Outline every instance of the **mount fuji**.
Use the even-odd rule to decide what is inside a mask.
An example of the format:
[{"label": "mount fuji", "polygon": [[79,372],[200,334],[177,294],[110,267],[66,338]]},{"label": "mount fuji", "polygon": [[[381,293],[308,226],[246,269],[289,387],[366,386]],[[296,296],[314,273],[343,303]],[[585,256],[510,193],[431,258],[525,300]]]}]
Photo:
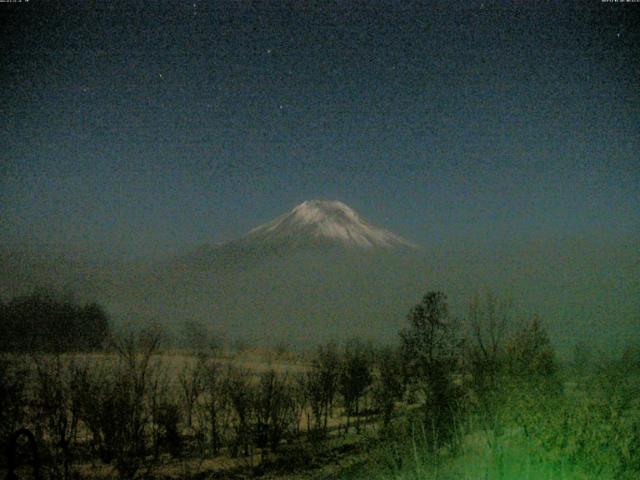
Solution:
[{"label": "mount fuji", "polygon": [[340,245],[351,248],[361,248],[365,249],[380,248],[392,249],[397,248],[416,248],[414,244],[387,230],[374,226],[361,217],[358,213],[340,201],[311,200],[299,204],[290,211],[270,222],[255,228],[242,240],[246,243],[257,242],[265,244],[284,244],[295,246],[318,244],[329,244]]},{"label": "mount fuji", "polygon": [[263,262],[274,256],[282,258],[294,256],[304,252],[312,255],[329,256],[337,254],[356,256],[360,254],[376,255],[408,253],[419,251],[417,245],[392,232],[372,224],[347,205],[339,201],[317,200],[309,200],[298,205],[289,211],[266,223],[253,228],[244,236],[226,243],[213,245],[204,245],[189,254],[175,259],[172,265],[186,270],[195,269],[232,269]]},{"label": "mount fuji", "polygon": [[246,235],[226,243],[205,245],[189,253],[154,267],[151,273],[126,285],[127,304],[122,312],[145,309],[147,317],[169,319],[178,328],[182,320],[212,323],[231,336],[241,335],[260,343],[289,339],[296,342],[360,335],[376,338],[395,335],[407,311],[425,283],[424,271],[416,260],[421,255],[418,247],[395,233],[373,225],[350,207],[340,201],[308,200],[276,218],[249,231]]},{"label": "mount fuji", "polygon": [[36,251],[0,251],[0,300],[29,293],[38,286],[48,286],[72,293],[82,301],[99,301],[111,315],[115,324],[136,325],[149,320],[179,334],[189,322],[203,323],[231,338],[241,337],[259,344],[274,344],[286,339],[296,345],[355,336],[375,340],[396,339],[398,330],[405,324],[407,312],[427,290],[442,290],[450,296],[452,313],[465,316],[468,301],[487,287],[511,296],[523,313],[536,312],[556,326],[556,334],[569,346],[574,340],[571,333],[586,323],[610,331],[610,325],[620,325],[620,339],[628,332],[637,332],[638,304],[638,241],[634,238],[622,241],[530,239],[517,242],[507,238],[503,244],[470,239],[462,243],[430,244],[420,247],[394,233],[373,225],[350,207],[338,201],[309,200],[236,239],[222,244],[209,244],[174,257],[137,262],[118,261],[88,262],[79,258]]}]

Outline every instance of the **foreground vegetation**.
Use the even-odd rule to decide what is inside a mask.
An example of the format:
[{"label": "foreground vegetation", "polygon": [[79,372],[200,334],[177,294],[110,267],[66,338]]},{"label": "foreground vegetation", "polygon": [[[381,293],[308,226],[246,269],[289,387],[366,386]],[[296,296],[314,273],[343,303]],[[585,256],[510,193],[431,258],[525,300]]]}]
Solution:
[{"label": "foreground vegetation", "polygon": [[[640,477],[640,348],[628,347],[620,359],[596,358],[583,346],[577,346],[572,364],[559,366],[549,340],[537,317],[514,328],[508,306],[490,295],[482,302],[477,300],[471,305],[465,337],[460,338],[458,356],[447,342],[447,329],[435,319],[444,317],[434,305],[445,306],[428,295],[423,303],[429,314],[413,313],[412,334],[422,339],[442,335],[436,343],[427,339],[426,344],[445,346],[429,352],[427,361],[417,361],[435,372],[448,371],[437,384],[435,380],[441,373],[424,373],[419,376],[432,400],[422,402],[423,411],[400,418],[385,444],[371,458],[376,459],[355,478],[430,479],[634,479]],[[448,400],[441,399],[434,405],[436,387],[441,392],[449,391]],[[443,419],[433,411],[448,412]],[[440,384],[447,381],[450,391]]]},{"label": "foreground vegetation", "polygon": [[630,347],[620,359],[594,359],[585,348],[577,349],[573,365],[559,365],[541,321],[534,317],[519,324],[510,317],[508,305],[492,296],[473,301],[466,319],[458,322],[449,315],[444,294],[430,291],[408,315],[408,324],[395,347],[377,348],[357,340],[322,346],[308,356],[282,352],[259,361],[247,353],[220,351],[219,344],[203,345],[187,354],[163,350],[159,331],[148,331],[110,339],[100,353],[63,353],[59,351],[14,351],[0,357],[0,441],[11,448],[0,459],[0,476],[13,471],[20,478],[47,478],[301,478],[494,479],[628,479],[640,477],[640,351]]},{"label": "foreground vegetation", "polygon": [[389,435],[387,442],[371,455],[371,463],[344,478],[416,479],[516,479],[520,480],[575,479],[634,479],[640,476],[640,377],[637,366],[632,374],[629,365],[620,361],[612,361],[578,377],[574,369],[567,367],[559,375],[565,379],[562,393],[552,393],[529,386],[522,388],[518,383],[505,388],[494,411],[494,417],[488,420],[478,403],[461,416],[456,445],[450,444],[438,449],[433,448],[433,433],[417,418],[409,416],[398,420],[395,431]]}]

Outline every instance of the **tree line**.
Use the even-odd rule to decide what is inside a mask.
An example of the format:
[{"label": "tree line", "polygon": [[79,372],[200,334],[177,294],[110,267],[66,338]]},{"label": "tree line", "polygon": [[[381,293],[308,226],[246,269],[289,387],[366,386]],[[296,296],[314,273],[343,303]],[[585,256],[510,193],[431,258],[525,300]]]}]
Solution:
[{"label": "tree line", "polygon": [[21,352],[44,351],[52,352],[75,351],[94,351],[102,348],[111,334],[110,322],[106,311],[96,303],[79,304],[69,299],[62,299],[49,292],[38,291],[28,295],[18,296],[5,303],[0,300],[0,351],[11,352]]}]

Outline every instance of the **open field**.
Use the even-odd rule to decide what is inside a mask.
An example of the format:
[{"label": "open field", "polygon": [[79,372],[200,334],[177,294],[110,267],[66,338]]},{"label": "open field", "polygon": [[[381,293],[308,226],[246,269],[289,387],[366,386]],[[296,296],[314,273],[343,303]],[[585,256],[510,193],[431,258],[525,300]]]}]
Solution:
[{"label": "open field", "polygon": [[[145,374],[149,380],[149,388],[140,404],[140,418],[128,418],[131,423],[142,422],[136,435],[147,439],[147,449],[138,463],[126,465],[128,452],[110,452],[124,457],[119,467],[113,459],[105,460],[95,437],[109,430],[92,427],[72,388],[78,388],[79,372],[98,372],[108,384],[109,372],[122,367],[119,353],[100,353],[30,356],[13,356],[14,364],[28,369],[25,379],[26,406],[23,421],[39,438],[39,457],[45,478],[244,478],[289,479],[318,478],[477,479],[481,478],[556,479],[608,479],[631,478],[638,467],[640,411],[637,394],[640,386],[639,374],[628,375],[618,366],[612,366],[606,374],[579,374],[565,367],[561,397],[523,396],[512,398],[497,410],[500,425],[485,423],[477,413],[461,416],[455,434],[458,438],[455,448],[444,445],[435,450],[420,419],[423,406],[419,400],[396,402],[392,419],[386,426],[371,385],[362,398],[362,411],[357,418],[359,433],[338,395],[327,413],[294,391],[297,382],[307,381],[320,364],[291,354],[250,351],[239,354],[208,357],[182,352],[168,351],[149,355]],[[220,396],[234,395],[224,391],[223,382],[244,381],[243,388],[254,396],[246,419],[248,432],[242,432],[239,400],[220,403],[217,424],[207,414],[207,387],[190,385],[195,391],[191,406],[186,390],[203,365],[213,365],[220,374]],[[278,428],[269,411],[260,412],[265,378],[280,379],[297,405],[281,406],[283,411],[290,408],[276,445],[260,439],[260,431]],[[28,479],[31,461],[22,444],[18,457],[18,471]],[[219,446],[212,447],[211,428],[219,427]],[[136,443],[135,439],[122,432],[116,441]],[[171,404],[175,407],[174,419],[165,418]],[[144,353],[137,353],[134,360],[144,365]],[[40,397],[45,387],[49,396],[44,403]],[[273,411],[276,396],[269,397]],[[62,448],[61,437],[68,443]]]},{"label": "open field", "polygon": [[[307,478],[314,475],[333,475],[342,468],[341,464],[352,465],[360,456],[364,435],[371,435],[376,429],[377,415],[370,413],[358,417],[359,436],[355,434],[353,425],[346,431],[349,421],[344,406],[337,403],[326,412],[306,399],[303,390],[313,368],[311,363],[292,354],[252,351],[231,355],[206,356],[174,351],[150,353],[146,352],[123,358],[123,352],[45,355],[8,355],[3,358],[7,378],[22,375],[24,408],[20,419],[39,439],[39,462],[46,467],[48,477],[78,475],[82,478],[156,477],[183,478],[205,475],[211,478],[243,478],[260,475],[266,478]],[[98,420],[116,422],[120,414],[133,416],[126,421],[132,423],[116,436],[112,433],[111,441],[136,443],[135,435],[147,439],[149,450],[142,455],[136,467],[123,465],[120,472],[113,459],[105,460],[99,449],[108,450],[109,425],[92,426],[92,416],[108,415],[109,411],[88,412],[93,409],[99,410],[100,385],[131,379],[130,392],[124,384],[118,385],[125,400],[111,418]],[[263,442],[255,439],[258,429],[273,430],[277,421],[281,421],[279,439],[272,441],[266,432]],[[32,460],[22,451],[18,458],[18,471],[29,476]],[[259,399],[265,377],[275,381],[270,387],[283,391],[267,393],[271,397]],[[266,405],[261,413],[259,401],[281,402],[280,406]],[[212,395],[225,397],[218,406],[213,403]],[[282,418],[278,419],[269,409],[281,409]],[[212,439],[211,428],[219,428],[218,439]],[[211,419],[211,409],[217,407],[219,418]],[[248,419],[241,419],[245,399]],[[205,378],[207,374],[219,374],[219,378]],[[168,411],[175,415],[169,419],[163,417]],[[241,382],[233,392],[232,382]],[[241,423],[247,420],[246,433]],[[131,452],[119,452],[124,458]]]}]

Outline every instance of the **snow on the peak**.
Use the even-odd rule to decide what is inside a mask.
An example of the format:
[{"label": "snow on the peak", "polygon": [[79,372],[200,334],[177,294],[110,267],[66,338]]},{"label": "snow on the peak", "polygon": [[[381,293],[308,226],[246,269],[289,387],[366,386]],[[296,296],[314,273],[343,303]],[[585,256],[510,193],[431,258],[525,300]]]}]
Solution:
[{"label": "snow on the peak", "polygon": [[356,222],[360,221],[356,212],[343,203],[338,201],[326,201],[315,200],[311,201],[306,201],[295,207],[292,211],[296,218],[305,223],[315,223],[324,221],[328,217],[339,215]]},{"label": "snow on the peak", "polygon": [[309,237],[319,239],[323,238],[337,241],[343,244],[364,248],[379,247],[391,248],[397,246],[414,247],[411,243],[388,231],[372,226],[358,215],[355,211],[343,203],[338,201],[311,200],[303,202],[287,213],[266,224],[260,226],[251,230],[250,236],[257,240],[261,237],[271,240],[284,239],[302,241]]}]

